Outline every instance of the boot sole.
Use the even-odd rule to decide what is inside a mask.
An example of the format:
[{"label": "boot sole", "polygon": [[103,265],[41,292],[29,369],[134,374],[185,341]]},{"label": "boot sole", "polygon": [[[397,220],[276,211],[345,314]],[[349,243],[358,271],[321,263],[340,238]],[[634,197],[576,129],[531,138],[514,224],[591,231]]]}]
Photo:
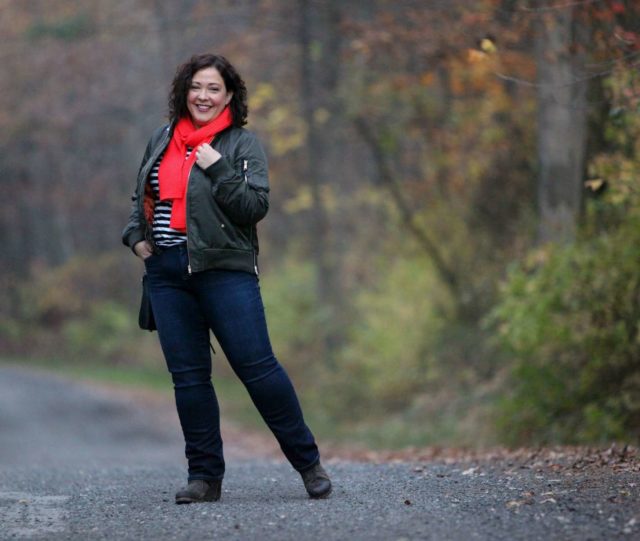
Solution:
[{"label": "boot sole", "polygon": [[194,498],[186,497],[176,498],[175,503],[178,504],[187,504],[194,503],[211,502],[217,501],[221,498],[218,495],[217,499],[214,495],[208,496],[208,495],[203,498]]},{"label": "boot sole", "polygon": [[329,497],[331,495],[332,491],[332,487],[330,487],[328,491],[322,494],[318,495],[310,495],[309,493],[309,497],[312,499],[325,499]]},{"label": "boot sole", "polygon": [[221,489],[220,491],[213,489],[214,490],[210,490],[206,492],[202,498],[197,497],[185,496],[176,496],[175,501],[176,504],[185,504],[205,502],[214,502],[220,500],[221,496]]}]

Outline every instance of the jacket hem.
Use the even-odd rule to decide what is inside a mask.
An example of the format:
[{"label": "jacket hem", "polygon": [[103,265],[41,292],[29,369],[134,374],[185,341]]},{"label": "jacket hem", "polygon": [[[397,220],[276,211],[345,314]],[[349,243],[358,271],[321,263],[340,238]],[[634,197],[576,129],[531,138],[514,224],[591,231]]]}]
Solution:
[{"label": "jacket hem", "polygon": [[197,261],[191,260],[192,271],[197,272],[205,270],[237,270],[247,272],[255,275],[254,254],[252,250],[228,249],[212,249],[199,250],[198,254]]}]

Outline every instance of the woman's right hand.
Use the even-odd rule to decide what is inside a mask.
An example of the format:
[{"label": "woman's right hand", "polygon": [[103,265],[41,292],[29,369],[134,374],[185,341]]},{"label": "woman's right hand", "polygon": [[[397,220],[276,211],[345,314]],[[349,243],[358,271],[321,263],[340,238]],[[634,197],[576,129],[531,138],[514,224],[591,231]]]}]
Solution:
[{"label": "woman's right hand", "polygon": [[145,240],[135,243],[134,250],[135,254],[143,260],[144,260],[153,254],[152,248],[149,242]]}]

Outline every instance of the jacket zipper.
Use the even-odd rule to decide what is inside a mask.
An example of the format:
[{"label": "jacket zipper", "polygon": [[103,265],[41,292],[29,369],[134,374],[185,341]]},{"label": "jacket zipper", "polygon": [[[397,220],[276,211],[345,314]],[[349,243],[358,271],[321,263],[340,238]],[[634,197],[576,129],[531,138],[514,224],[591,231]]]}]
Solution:
[{"label": "jacket zipper", "polygon": [[[256,276],[260,276],[259,275],[257,264],[257,259],[255,251],[253,244],[253,232],[255,226],[250,226],[250,243],[253,256],[254,269]],[[243,162],[243,166],[244,180],[246,185],[248,186],[248,160],[244,159]]]},{"label": "jacket zipper", "polygon": [[[186,194],[186,226],[187,248],[187,255],[188,263],[187,268],[189,276],[193,275],[192,274],[192,268],[190,263],[189,244],[189,226],[188,228],[189,220],[189,189],[190,176],[194,166],[195,162],[191,165],[189,172],[187,181]],[[209,144],[213,146],[218,136],[217,134],[211,141]],[[192,151],[195,151],[195,147]]]},{"label": "jacket zipper", "polygon": [[[189,226],[188,228],[189,220],[189,190],[190,176],[193,169],[193,164],[192,164],[189,171],[187,179],[186,194],[186,214],[185,218],[186,224],[187,250],[187,254],[188,266],[187,264],[188,275],[191,276],[192,274],[192,270],[190,262],[189,245]],[[191,151],[193,152],[196,150],[194,149]]]},{"label": "jacket zipper", "polygon": [[[187,264],[188,275],[191,276],[192,274],[192,268],[190,263],[189,244],[189,226],[188,228],[189,220],[189,190],[190,176],[194,166],[195,162],[192,164],[188,174],[186,192],[186,226],[187,248],[187,254],[188,266]],[[218,133],[209,143],[212,147],[216,141],[218,137]],[[192,148],[192,152],[194,152],[196,148]]]}]

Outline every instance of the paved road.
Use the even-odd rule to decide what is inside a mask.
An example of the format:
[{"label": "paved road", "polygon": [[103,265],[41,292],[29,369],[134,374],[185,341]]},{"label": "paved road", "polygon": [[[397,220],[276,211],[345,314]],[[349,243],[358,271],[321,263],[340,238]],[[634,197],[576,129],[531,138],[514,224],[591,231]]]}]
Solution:
[{"label": "paved road", "polygon": [[363,463],[333,459],[327,462],[336,487],[331,498],[323,501],[309,501],[299,478],[284,461],[273,459],[273,449],[260,437],[243,436],[234,431],[227,449],[228,467],[220,503],[178,506],[173,503],[173,493],[185,480],[179,429],[170,404],[106,391],[42,373],[0,366],[0,539],[102,540],[170,540],[213,539],[236,540],[472,540],[581,540],[640,539],[640,500],[637,474],[609,470],[571,473],[518,467],[511,464],[488,462],[474,464],[414,463]]}]

